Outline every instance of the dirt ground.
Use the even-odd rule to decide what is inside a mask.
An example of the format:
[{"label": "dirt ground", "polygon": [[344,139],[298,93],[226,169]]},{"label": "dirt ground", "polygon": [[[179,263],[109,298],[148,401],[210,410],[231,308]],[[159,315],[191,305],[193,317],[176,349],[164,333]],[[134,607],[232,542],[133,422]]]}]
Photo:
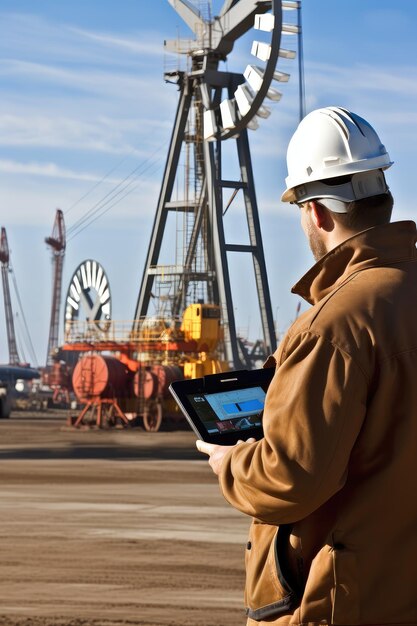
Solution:
[{"label": "dirt ground", "polygon": [[149,433],[140,428],[78,431],[65,426],[67,414],[61,410],[44,413],[15,412],[10,419],[0,420],[0,626],[240,626],[246,623],[243,607],[244,555],[249,519],[232,509],[221,496],[217,481],[206,462],[195,449],[195,435],[189,430]]}]

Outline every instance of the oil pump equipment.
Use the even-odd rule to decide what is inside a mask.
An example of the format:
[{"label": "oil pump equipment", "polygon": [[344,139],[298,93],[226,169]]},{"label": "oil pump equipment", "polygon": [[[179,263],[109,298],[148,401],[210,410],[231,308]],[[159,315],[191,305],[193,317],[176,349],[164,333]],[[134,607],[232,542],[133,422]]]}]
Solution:
[{"label": "oil pump equipment", "polygon": [[127,326],[111,320],[104,331],[98,332],[97,323],[77,321],[67,325],[65,349],[83,353],[74,370],[72,380],[74,391],[83,409],[73,422],[74,427],[80,426],[88,421],[98,426],[119,421],[127,425],[130,419],[142,418],[144,427],[148,431],[158,431],[163,419],[178,421],[183,419],[168,391],[171,382],[184,378],[192,378],[227,370],[229,364],[220,358],[223,336],[219,306],[203,303],[193,303],[187,307],[181,320],[147,318],[136,330],[127,330]]}]

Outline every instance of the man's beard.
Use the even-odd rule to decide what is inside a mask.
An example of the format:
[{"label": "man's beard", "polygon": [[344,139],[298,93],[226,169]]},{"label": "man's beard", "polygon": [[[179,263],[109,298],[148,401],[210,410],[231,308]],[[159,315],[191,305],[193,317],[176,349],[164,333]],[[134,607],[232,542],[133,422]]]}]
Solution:
[{"label": "man's beard", "polygon": [[326,248],[324,243],[317,232],[309,221],[307,229],[307,235],[310,248],[313,254],[315,260],[318,261],[328,252]]}]

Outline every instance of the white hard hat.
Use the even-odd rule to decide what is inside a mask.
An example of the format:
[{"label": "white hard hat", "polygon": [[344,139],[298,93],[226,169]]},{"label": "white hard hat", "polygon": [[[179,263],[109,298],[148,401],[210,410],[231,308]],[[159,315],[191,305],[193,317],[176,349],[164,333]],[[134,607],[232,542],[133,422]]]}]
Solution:
[{"label": "white hard hat", "polygon": [[[288,177],[285,179],[287,188],[280,199],[284,202],[302,202],[315,198],[328,198],[326,204],[331,211],[345,212],[344,203],[384,193],[388,190],[382,170],[386,169],[392,165],[389,155],[372,126],[361,117],[341,107],[327,107],[310,112],[300,123],[289,143],[287,154]],[[333,180],[341,177],[349,177],[341,180]]]}]

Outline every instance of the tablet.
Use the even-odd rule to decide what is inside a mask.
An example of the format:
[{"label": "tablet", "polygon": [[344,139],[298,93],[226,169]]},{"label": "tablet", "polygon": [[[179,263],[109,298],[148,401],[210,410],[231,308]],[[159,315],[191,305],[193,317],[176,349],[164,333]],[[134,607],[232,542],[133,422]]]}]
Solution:
[{"label": "tablet", "polygon": [[262,418],[267,388],[275,372],[275,368],[231,371],[219,374],[209,375],[202,378],[173,381],[169,389],[187,420],[198,438],[211,443],[229,445],[233,445],[240,439],[246,440],[251,437],[258,439],[263,438]]}]

